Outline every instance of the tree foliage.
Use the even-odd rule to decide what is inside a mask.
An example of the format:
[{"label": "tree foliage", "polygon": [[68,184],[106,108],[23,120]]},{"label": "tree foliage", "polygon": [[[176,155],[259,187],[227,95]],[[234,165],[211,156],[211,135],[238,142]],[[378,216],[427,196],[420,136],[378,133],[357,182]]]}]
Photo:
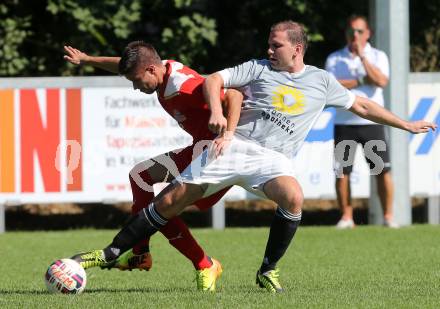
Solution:
[{"label": "tree foliage", "polygon": [[427,2],[417,1],[410,1],[410,16],[411,20],[410,25],[410,50],[411,56],[410,58],[411,70],[416,72],[425,71],[429,72],[440,71],[440,5],[439,1],[431,1]]},{"label": "tree foliage", "polygon": [[20,52],[20,48],[24,41],[32,32],[30,29],[30,22],[31,18],[29,15],[25,16],[17,16],[13,10],[14,7],[17,6],[18,0],[14,1],[10,1],[0,4],[0,59],[2,59],[0,63],[0,75],[6,76],[10,75],[11,76],[17,75],[24,71],[29,62],[29,60],[21,56]]},{"label": "tree foliage", "polygon": [[[174,58],[205,74],[253,58],[261,58],[266,56],[267,37],[270,25],[281,20],[292,19],[305,24],[309,33],[310,47],[306,56],[306,62],[322,67],[327,54],[345,45],[343,31],[346,17],[352,13],[368,14],[368,0],[331,2],[326,0],[244,0],[240,1],[230,0],[217,1],[201,0],[103,0],[99,1],[79,0],[3,0],[0,4],[0,76],[50,76],[88,74],[104,74],[103,70],[96,73],[91,67],[74,67],[63,60],[63,45],[68,44],[95,55],[119,55],[128,42],[141,39],[151,43],[156,47],[163,58]],[[440,4],[433,2],[425,6],[411,0],[411,62],[413,70],[427,70],[438,69],[440,32],[437,14]]]}]

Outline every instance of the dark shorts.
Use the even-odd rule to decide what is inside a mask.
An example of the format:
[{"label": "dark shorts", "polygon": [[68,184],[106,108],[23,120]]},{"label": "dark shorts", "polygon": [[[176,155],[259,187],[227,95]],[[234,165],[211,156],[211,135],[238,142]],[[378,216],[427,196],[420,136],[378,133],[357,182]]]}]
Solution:
[{"label": "dark shorts", "polygon": [[[383,168],[381,173],[389,171],[391,167],[389,151],[389,146],[385,134],[384,126],[380,125],[335,125],[334,130],[334,135],[335,153],[334,157],[335,161],[335,172],[342,167],[343,174],[347,175],[351,173],[353,168],[353,162],[357,144],[361,144],[363,149],[366,160],[370,167],[370,170],[373,170],[380,159],[383,161]],[[344,143],[336,147],[340,142]],[[380,147],[384,145],[384,149]]]}]

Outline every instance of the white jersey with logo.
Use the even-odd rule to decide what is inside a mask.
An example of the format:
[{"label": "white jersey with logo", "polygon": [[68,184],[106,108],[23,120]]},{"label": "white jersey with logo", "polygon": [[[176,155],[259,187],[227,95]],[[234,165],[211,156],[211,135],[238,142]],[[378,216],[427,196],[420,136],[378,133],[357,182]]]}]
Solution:
[{"label": "white jersey with logo", "polygon": [[225,87],[242,88],[245,96],[239,122],[235,132],[236,138],[252,141],[264,147],[283,153],[289,158],[296,154],[324,107],[333,106],[347,109],[351,107],[354,101],[354,95],[339,84],[336,79],[325,71],[312,66],[306,65],[302,71],[297,73],[290,73],[283,71],[277,71],[272,69],[268,60],[252,60],[236,66],[219,72],[223,78]]},{"label": "white jersey with logo", "polygon": [[[347,46],[346,47],[330,54],[326,60],[325,69],[337,79],[342,80],[346,79],[350,80],[362,78],[366,76],[366,72],[361,60],[358,56],[353,56]],[[383,74],[387,77],[389,77],[389,63],[388,58],[384,52],[372,47],[368,42],[364,49],[364,54],[368,61],[376,67],[380,69]],[[384,107],[383,88],[373,85],[365,84],[352,89],[351,90],[352,93],[359,96],[368,98]],[[377,124],[347,111],[337,110],[335,118],[335,124],[352,125],[370,125]]]}]

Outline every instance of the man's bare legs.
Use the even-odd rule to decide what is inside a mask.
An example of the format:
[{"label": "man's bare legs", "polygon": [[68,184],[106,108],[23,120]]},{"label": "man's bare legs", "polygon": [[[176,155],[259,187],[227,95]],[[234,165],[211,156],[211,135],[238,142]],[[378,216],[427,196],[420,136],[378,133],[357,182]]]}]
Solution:
[{"label": "man's bare legs", "polygon": [[[378,193],[383,211],[385,223],[387,226],[394,225],[391,227],[397,227],[397,225],[393,223],[393,209],[394,187],[391,175],[391,171],[387,170],[376,176]],[[349,226],[350,221],[353,222],[353,208],[351,204],[351,195],[350,176],[345,174],[344,174],[342,178],[336,178],[335,184],[338,202],[342,214],[341,221],[347,224],[339,226],[339,222],[337,227],[345,228],[354,226],[355,225]]]},{"label": "man's bare legs", "polygon": [[385,223],[387,226],[394,227],[398,227],[393,221],[393,206],[394,190],[394,186],[391,175],[391,171],[388,170],[376,176],[377,182],[377,188],[383,211]]},{"label": "man's bare legs", "polygon": [[336,178],[335,185],[337,197],[338,204],[342,213],[341,220],[348,222],[350,221],[353,222],[353,209],[351,203],[351,197],[350,174],[343,174],[341,178]]},{"label": "man's bare legs", "polygon": [[177,181],[165,188],[156,198],[154,202],[155,207],[162,217],[169,219],[180,214],[187,206],[191,205],[198,200],[202,198],[205,189],[200,185],[184,183],[179,183]]}]

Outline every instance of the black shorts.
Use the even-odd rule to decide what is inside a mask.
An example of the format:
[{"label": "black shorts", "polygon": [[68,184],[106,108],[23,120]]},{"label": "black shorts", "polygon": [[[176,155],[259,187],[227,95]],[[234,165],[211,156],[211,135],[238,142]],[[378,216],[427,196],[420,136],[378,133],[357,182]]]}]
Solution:
[{"label": "black shorts", "polygon": [[[353,167],[353,162],[357,144],[361,144],[364,150],[364,155],[370,167],[370,171],[374,169],[378,161],[377,155],[383,161],[383,169],[379,172],[381,173],[389,171],[391,167],[388,142],[385,136],[385,131],[384,126],[380,125],[335,125],[334,130],[334,138],[335,152],[334,156],[335,162],[335,171],[342,169],[342,173],[346,175],[351,174]],[[381,149],[376,146],[376,144],[384,144],[386,149]],[[376,156],[371,155],[368,151],[372,151]],[[340,142],[344,142],[338,147],[336,147]]]}]

